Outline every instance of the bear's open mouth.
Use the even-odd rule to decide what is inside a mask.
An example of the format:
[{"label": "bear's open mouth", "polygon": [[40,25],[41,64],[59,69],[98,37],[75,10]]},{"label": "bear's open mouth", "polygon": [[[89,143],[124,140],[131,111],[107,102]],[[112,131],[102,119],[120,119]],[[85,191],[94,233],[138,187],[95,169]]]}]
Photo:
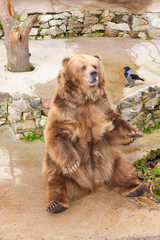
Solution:
[{"label": "bear's open mouth", "polygon": [[88,81],[89,84],[92,85],[96,85],[98,82],[98,77],[94,78],[93,78]]},{"label": "bear's open mouth", "polygon": [[88,82],[92,85],[97,83],[97,81],[98,80],[94,79],[90,82]]}]

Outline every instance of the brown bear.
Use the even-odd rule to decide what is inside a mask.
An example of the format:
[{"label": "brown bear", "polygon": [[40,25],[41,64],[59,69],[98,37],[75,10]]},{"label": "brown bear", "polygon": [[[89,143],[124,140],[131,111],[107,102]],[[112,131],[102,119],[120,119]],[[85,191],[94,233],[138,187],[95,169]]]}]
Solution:
[{"label": "brown bear", "polygon": [[105,74],[100,55],[91,56],[85,55],[77,55],[70,58],[64,58],[62,62],[63,67],[57,78],[57,83],[55,95],[52,102],[45,131],[46,153],[44,158],[43,173],[48,185],[48,206],[47,210],[52,213],[59,213],[69,207],[69,200],[81,197],[92,192],[101,187],[108,188],[117,188],[122,195],[130,197],[134,197],[142,195],[147,189],[146,185],[139,182],[134,173],[134,169],[130,165],[117,149],[117,146],[125,139],[135,137],[141,137],[142,133],[121,117],[121,115],[115,112],[108,99],[105,89]]}]

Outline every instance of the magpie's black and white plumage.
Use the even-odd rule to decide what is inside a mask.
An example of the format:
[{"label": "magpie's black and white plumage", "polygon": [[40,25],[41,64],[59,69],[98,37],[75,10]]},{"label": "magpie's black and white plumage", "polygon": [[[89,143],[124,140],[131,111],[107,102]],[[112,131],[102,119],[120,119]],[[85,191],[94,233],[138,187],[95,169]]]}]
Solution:
[{"label": "magpie's black and white plumage", "polygon": [[135,83],[136,80],[139,80],[144,81],[144,79],[140,78],[137,74],[133,73],[130,69],[131,68],[127,66],[123,69],[125,69],[125,73],[124,74],[128,82],[128,85],[127,83],[126,87],[129,86],[130,82],[133,84],[129,87],[133,87]]}]

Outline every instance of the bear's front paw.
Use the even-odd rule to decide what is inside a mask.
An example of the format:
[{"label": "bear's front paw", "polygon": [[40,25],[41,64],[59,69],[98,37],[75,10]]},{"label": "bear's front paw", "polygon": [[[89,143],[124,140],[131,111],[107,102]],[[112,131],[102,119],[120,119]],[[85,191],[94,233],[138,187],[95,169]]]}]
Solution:
[{"label": "bear's front paw", "polygon": [[143,133],[136,128],[131,126],[128,127],[130,128],[124,129],[124,134],[123,132],[124,136],[132,138],[143,137]]},{"label": "bear's front paw", "polygon": [[143,133],[137,129],[135,128],[133,128],[128,134],[129,137],[134,138],[143,137]]},{"label": "bear's front paw", "polygon": [[67,161],[64,165],[62,169],[64,174],[69,174],[75,172],[78,168],[80,164],[80,161],[72,159],[71,159]]}]

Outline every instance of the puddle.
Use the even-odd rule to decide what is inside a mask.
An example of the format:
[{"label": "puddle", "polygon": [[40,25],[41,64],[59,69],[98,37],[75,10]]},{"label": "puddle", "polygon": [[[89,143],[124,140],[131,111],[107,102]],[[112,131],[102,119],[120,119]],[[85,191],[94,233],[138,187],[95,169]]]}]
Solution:
[{"label": "puddle", "polygon": [[137,67],[130,70],[134,71],[135,73],[135,69],[138,75],[146,81],[144,83],[136,81],[134,88],[124,88],[124,96],[128,96],[126,95],[131,94],[135,91],[141,90],[150,86],[154,86],[156,85],[160,86],[159,78],[160,72],[160,42],[158,41],[140,41],[136,40],[135,42],[128,51],[132,57],[133,61]]},{"label": "puddle", "polygon": [[14,166],[17,158],[15,154],[15,157],[14,155],[12,156],[8,150],[8,149],[0,145],[0,183],[1,181],[3,185],[3,181],[9,180],[11,180],[7,182],[12,182],[13,185],[17,185],[21,183],[22,176],[22,172],[19,168]]},{"label": "puddle", "polygon": [[12,179],[10,167],[10,156],[9,151],[5,148],[1,146],[0,147],[0,181],[3,180],[10,180]]}]

